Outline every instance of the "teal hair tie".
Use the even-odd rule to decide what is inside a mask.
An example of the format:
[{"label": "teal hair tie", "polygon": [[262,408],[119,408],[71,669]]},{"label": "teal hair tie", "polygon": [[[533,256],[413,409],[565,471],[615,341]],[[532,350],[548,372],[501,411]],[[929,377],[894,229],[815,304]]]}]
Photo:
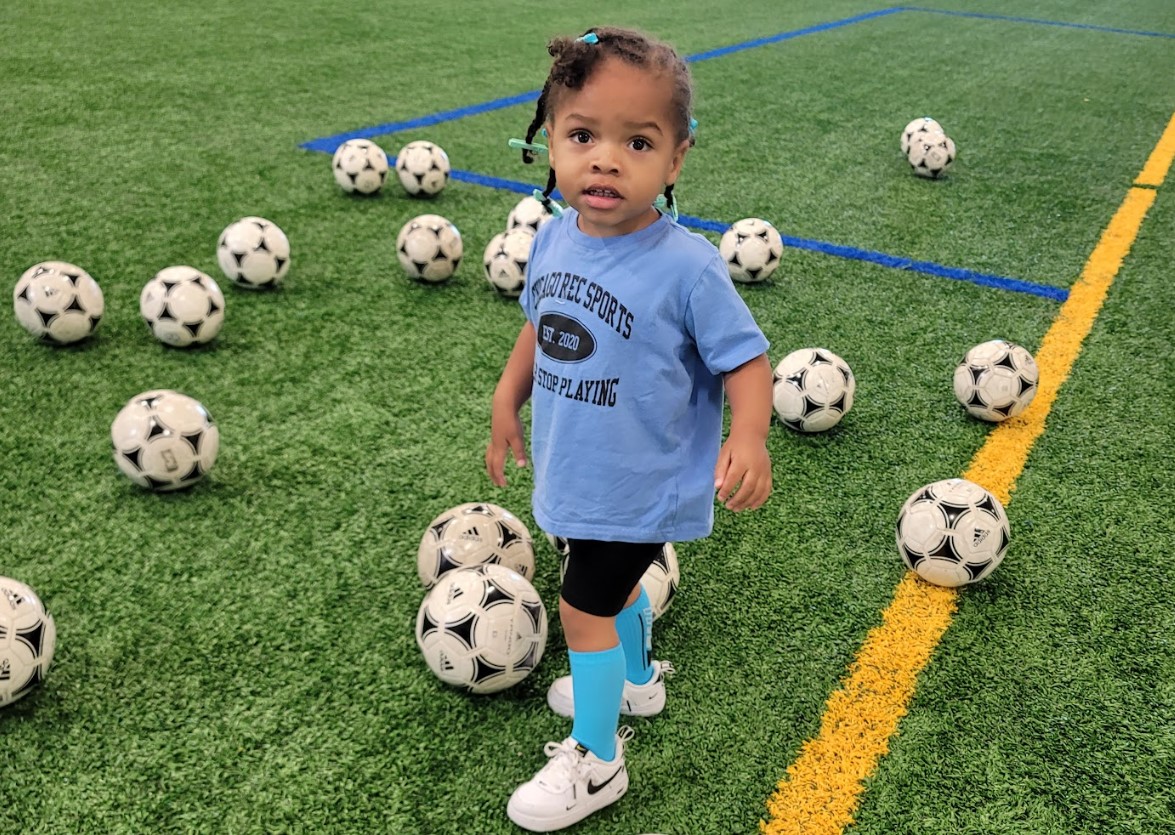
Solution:
[{"label": "teal hair tie", "polygon": [[596,44],[600,41],[595,32],[591,32],[576,39],[578,43],[579,41],[587,44]]},{"label": "teal hair tie", "polygon": [[698,126],[698,122],[696,118],[691,117],[689,121],[689,131],[691,134],[695,132]]},{"label": "teal hair tie", "polygon": [[653,206],[659,210],[667,211],[675,222],[679,219],[675,196],[672,202],[666,200],[665,196],[661,193],[654,201]]},{"label": "teal hair tie", "polygon": [[531,195],[541,203],[554,217],[558,218],[563,215],[563,210],[561,206],[551,198],[545,195],[542,190],[536,188]]},{"label": "teal hair tie", "polygon": [[530,143],[520,139],[512,138],[508,140],[508,146],[513,149],[530,151],[536,153],[547,153],[549,149],[545,145]]}]

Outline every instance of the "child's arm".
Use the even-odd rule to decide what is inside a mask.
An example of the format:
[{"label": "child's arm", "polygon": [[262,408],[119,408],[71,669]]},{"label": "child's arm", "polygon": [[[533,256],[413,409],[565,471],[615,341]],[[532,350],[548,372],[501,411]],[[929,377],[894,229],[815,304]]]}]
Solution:
[{"label": "child's arm", "polygon": [[485,454],[486,470],[492,482],[498,486],[506,486],[504,462],[508,450],[512,451],[517,466],[521,467],[526,465],[525,444],[519,410],[531,396],[536,342],[536,333],[532,324],[528,320],[521,330],[493,395],[492,408],[491,438]]},{"label": "child's arm", "polygon": [[772,371],[767,355],[763,354],[727,373],[724,379],[724,386],[731,408],[731,426],[728,438],[720,450],[715,471],[715,483],[718,498],[732,511],[758,508],[768,499],[772,488],[771,464],[766,445],[772,414]]}]

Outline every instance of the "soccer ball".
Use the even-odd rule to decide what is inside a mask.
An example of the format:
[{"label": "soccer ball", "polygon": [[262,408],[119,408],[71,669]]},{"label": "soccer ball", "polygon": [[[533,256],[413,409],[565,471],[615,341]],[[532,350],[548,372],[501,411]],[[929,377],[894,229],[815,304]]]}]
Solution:
[{"label": "soccer ball", "polygon": [[791,429],[803,432],[820,432],[835,426],[852,407],[855,390],[855,378],[849,366],[841,357],[824,348],[803,348],[789,354],[773,369],[773,406],[780,420]]},{"label": "soccer ball", "polygon": [[385,183],[389,168],[388,160],[385,152],[379,146],[367,139],[353,139],[344,142],[337,148],[333,156],[332,167],[335,180],[346,193],[372,194],[379,191]]},{"label": "soccer ball", "polygon": [[[643,575],[640,581],[650,599],[654,620],[661,616],[668,608],[675,596],[680,583],[680,570],[676,551],[672,543],[666,543],[653,562]],[[560,578],[561,582],[566,572],[568,561],[569,547],[566,539],[546,533],[547,540],[560,555]]]},{"label": "soccer ball", "polygon": [[233,223],[224,230],[218,242],[217,259],[224,274],[238,286],[251,289],[276,287],[281,284],[290,266],[290,247],[288,239],[280,228],[264,218],[248,216]]},{"label": "soccer ball", "polygon": [[451,277],[459,266],[463,251],[463,242],[457,227],[445,218],[434,214],[424,214],[416,217],[404,224],[399,233],[396,242],[397,256],[402,267],[413,278],[429,282],[441,282]]},{"label": "soccer ball", "polygon": [[757,283],[766,280],[778,265],[783,249],[780,233],[767,221],[759,218],[744,218],[736,222],[722,234],[719,245],[719,251],[727,263],[731,278],[742,283]]},{"label": "soccer ball", "polygon": [[53,659],[56,641],[55,620],[36,593],[28,585],[7,577],[0,577],[0,708],[25,696],[44,680]]},{"label": "soccer ball", "polygon": [[993,422],[998,422],[1023,413],[1035,396],[1039,379],[1039,372],[1033,356],[1021,346],[1004,340],[992,340],[972,347],[955,369],[953,383],[955,396],[971,416]]},{"label": "soccer ball", "polygon": [[910,496],[899,513],[896,526],[896,544],[903,562],[927,581],[940,586],[955,587],[979,581],[990,574],[1003,559],[1009,542],[1010,528],[1004,509],[996,497],[979,485],[961,478],[952,478],[927,485]]},{"label": "soccer ball", "polygon": [[409,194],[415,196],[431,196],[440,192],[447,184],[451,170],[449,159],[445,151],[439,146],[427,141],[415,141],[407,144],[397,154],[395,166],[400,183]]},{"label": "soccer ball", "polygon": [[554,217],[554,216],[541,201],[532,196],[527,196],[520,200],[510,212],[507,219],[507,229],[527,228],[532,234],[537,233],[538,229]]},{"label": "soccer ball", "polygon": [[954,141],[941,132],[921,132],[916,134],[912,140],[907,155],[907,159],[915,174],[928,178],[937,179],[950,167],[956,156],[956,147]]},{"label": "soccer ball", "polygon": [[480,694],[498,692],[522,681],[539,663],[545,648],[548,626],[544,604],[530,582],[518,573],[500,565],[485,564],[447,572],[427,595],[419,608],[416,624],[416,639],[428,666],[442,682]]},{"label": "soccer ball", "polygon": [[111,432],[114,459],[121,472],[137,485],[161,492],[190,487],[204,477],[214,465],[219,447],[219,429],[204,406],[193,398],[171,390],[153,390],[136,395],[121,409],[112,423]]},{"label": "soccer ball", "polygon": [[654,620],[664,614],[675,597],[680,583],[680,569],[676,551],[672,543],[666,543],[642,577],[641,583],[650,599]]},{"label": "soccer ball", "polygon": [[14,312],[19,323],[32,334],[46,341],[58,344],[70,344],[90,336],[98,326],[104,312],[104,297],[98,284],[84,269],[65,262],[49,261],[34,265],[24,272],[16,283],[13,294]]},{"label": "soccer ball", "polygon": [[155,337],[165,344],[178,347],[207,343],[217,335],[223,325],[225,304],[223,295],[213,278],[189,266],[173,266],[160,271],[143,288],[140,295],[140,313]]},{"label": "soccer ball", "polygon": [[903,156],[908,155],[911,143],[918,133],[945,133],[940,124],[931,117],[926,116],[915,119],[908,123],[903,130],[900,139],[900,148]]},{"label": "soccer ball", "polygon": [[483,502],[462,504],[445,511],[430,522],[420,542],[417,558],[418,575],[426,588],[435,585],[441,576],[452,569],[482,564],[497,564],[506,566],[528,579],[533,578],[535,567],[532,538],[524,523],[513,514],[497,505]]},{"label": "soccer ball", "polygon": [[483,258],[483,267],[486,278],[497,291],[506,297],[517,298],[521,293],[524,286],[529,255],[534,236],[528,227],[516,227],[505,232],[499,233],[491,239],[485,250]]}]

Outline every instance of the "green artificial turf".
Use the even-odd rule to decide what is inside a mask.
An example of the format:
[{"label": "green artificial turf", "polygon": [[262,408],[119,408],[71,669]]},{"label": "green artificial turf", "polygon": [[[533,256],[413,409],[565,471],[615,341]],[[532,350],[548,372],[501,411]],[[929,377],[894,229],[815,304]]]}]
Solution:
[{"label": "green artificial turf", "polygon": [[[95,337],[74,348],[39,345],[9,316],[0,333],[0,572],[36,587],[57,618],[57,658],[43,689],[0,712],[0,833],[176,832],[511,833],[505,799],[543,763],[542,744],[569,731],[544,705],[545,688],[568,669],[557,617],[558,561],[529,514],[530,471],[511,471],[507,489],[492,488],[482,469],[490,396],[523,317],[480,277],[481,252],[520,195],[456,181],[434,200],[413,200],[394,187],[365,200],[341,193],[324,156],[299,143],[538,89],[546,74],[545,38],[605,22],[645,27],[690,54],[886,8],[868,0],[788,3],[602,2],[591,9],[495,1],[439,6],[358,2],[107,4],[55,0],[0,9],[0,273],[12,285],[29,265],[52,258],[82,265],[102,284],[108,312]],[[855,830],[864,833],[1155,833],[1174,827],[1175,681],[1170,520],[1172,184],[1165,184],[1012,496],[1012,550],[995,575],[960,596],[959,613],[922,677],[910,712],[863,796]],[[678,667],[663,716],[633,722],[630,794],[575,833],[754,833],[770,796],[904,572],[891,541],[896,509],[921,484],[961,474],[989,431],[954,402],[950,373],[968,346],[999,336],[1036,350],[1060,307],[1054,300],[790,248],[771,281],[740,290],[772,343],[770,359],[817,344],[845,357],[858,377],[857,404],[837,429],[811,437],[772,427],[775,497],[759,512],[736,516],[720,510],[710,539],[681,545],[682,590],[655,630],[655,653]],[[1068,288],[1171,118],[1175,39],[907,10],[694,64],[700,134],[678,187],[684,213],[720,223],[765,216],[787,235]],[[499,696],[473,697],[444,687],[426,670],[412,635],[422,595],[414,558],[427,522],[447,507],[481,499],[504,505],[530,524],[551,628],[544,662],[528,680]],[[292,241],[292,270],[279,292],[249,293],[224,281],[225,329],[209,347],[174,351],[155,341],[137,315],[139,289],[161,267],[186,263],[219,278],[214,246],[221,229],[246,214],[276,221]],[[203,401],[221,427],[221,454],[208,480],[181,494],[147,494],[119,475],[110,454],[109,424],[128,398],[150,388],[175,388]],[[534,109],[523,105],[375,138],[391,154],[413,138],[440,142],[456,169],[542,185],[544,169],[523,167],[505,139],[522,135]],[[427,287],[405,279],[392,249],[400,225],[421,212],[443,213],[462,229],[467,255],[450,283]],[[935,7],[1175,34],[1175,13],[1164,0],[1119,4],[999,1]],[[903,124],[926,113],[939,119],[959,145],[960,159],[941,183],[913,178],[896,147]]]}]

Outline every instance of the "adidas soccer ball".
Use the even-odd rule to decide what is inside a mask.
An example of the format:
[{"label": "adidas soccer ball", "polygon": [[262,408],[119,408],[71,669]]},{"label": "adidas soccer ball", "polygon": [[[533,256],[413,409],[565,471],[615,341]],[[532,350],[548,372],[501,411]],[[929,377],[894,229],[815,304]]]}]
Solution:
[{"label": "adidas soccer ball", "polygon": [[732,279],[745,283],[758,283],[766,280],[778,265],[783,249],[780,233],[768,222],[759,218],[745,218],[736,222],[722,234],[718,249],[726,261]]},{"label": "adidas soccer ball", "polygon": [[344,142],[337,148],[333,156],[332,167],[334,177],[339,186],[347,193],[373,194],[379,191],[385,183],[389,169],[388,159],[384,150],[368,139],[352,139]]},{"label": "adidas soccer ball", "polygon": [[442,191],[448,182],[451,171],[450,163],[446,152],[439,146],[429,141],[416,141],[406,144],[397,154],[395,166],[399,181],[409,194],[415,196],[432,196]]},{"label": "adidas soccer ball", "polygon": [[[643,575],[640,581],[650,599],[654,620],[662,615],[668,608],[675,596],[680,583],[680,570],[676,551],[672,543],[666,543]],[[560,556],[560,581],[566,573],[569,551],[568,541],[564,538],[545,533],[547,540]]]},{"label": "adidas soccer ball", "polygon": [[535,235],[527,227],[516,227],[505,232],[499,233],[491,239],[485,250],[483,258],[483,267],[486,278],[497,291],[506,297],[513,298],[520,296],[525,283],[526,273],[530,250]]},{"label": "adidas soccer ball", "polygon": [[906,157],[915,174],[928,178],[937,179],[950,167],[956,156],[956,147],[954,141],[941,132],[919,132],[913,137]]},{"label": "adidas soccer ball", "polygon": [[451,277],[459,266],[463,253],[463,242],[457,227],[445,218],[434,214],[424,214],[416,217],[404,224],[398,235],[396,243],[397,256],[401,265],[411,278],[433,283],[443,281]]},{"label": "adidas soccer ball", "polygon": [[528,579],[533,578],[535,567],[532,538],[524,523],[513,514],[498,505],[483,502],[462,504],[445,511],[430,522],[418,546],[417,567],[421,583],[430,588],[447,572],[453,569],[481,564],[497,564],[506,566]]},{"label": "adidas soccer ball", "polygon": [[480,694],[498,692],[522,681],[540,662],[545,646],[548,628],[546,611],[541,599],[529,581],[516,572],[500,565],[486,564],[449,571],[427,595],[419,608],[416,625],[416,639],[428,666],[442,682]]},{"label": "adidas soccer ball", "polygon": [[903,130],[900,139],[900,148],[903,155],[908,155],[911,143],[917,134],[924,133],[945,133],[940,124],[931,117],[926,116],[915,119],[908,123]]},{"label": "adidas soccer ball", "polygon": [[173,266],[160,271],[143,288],[140,295],[140,313],[155,337],[167,345],[182,347],[209,342],[219,333],[224,319],[225,301],[220,289],[211,277],[191,267],[185,266]]},{"label": "adidas soccer ball", "polygon": [[24,272],[16,283],[13,294],[14,312],[19,323],[30,333],[48,342],[59,344],[70,344],[88,337],[96,330],[104,312],[104,297],[98,284],[84,269],[65,262],[49,261],[34,265]]},{"label": "adidas soccer ball", "polygon": [[290,265],[290,244],[285,234],[278,226],[263,218],[248,216],[237,221],[227,227],[219,239],[217,251],[217,260],[224,274],[238,286],[249,289],[274,288],[282,284]]},{"label": "adidas soccer ball", "polygon": [[199,481],[209,472],[215,462],[219,448],[219,429],[204,406],[193,398],[171,390],[154,390],[142,393],[133,398],[120,410],[111,427],[114,460],[121,472],[137,485],[161,492],[187,488]]},{"label": "adidas soccer ball", "polygon": [[539,228],[553,218],[554,216],[541,201],[532,196],[528,196],[521,199],[510,212],[507,219],[507,229],[526,228],[533,234],[537,232]]},{"label": "adidas soccer ball", "polygon": [[44,680],[52,663],[56,642],[56,629],[54,619],[36,593],[27,585],[7,577],[0,577],[0,708],[25,696]]},{"label": "adidas soccer ball", "polygon": [[789,354],[773,369],[773,404],[775,412],[783,423],[790,428],[802,432],[820,432],[835,426],[852,407],[855,391],[855,378],[849,366],[841,357],[824,348],[803,348]]},{"label": "adidas soccer ball", "polygon": [[1023,413],[1035,396],[1039,379],[1039,372],[1033,356],[1021,346],[1004,340],[992,340],[972,347],[955,369],[953,383],[955,396],[971,416],[993,422],[998,422]]},{"label": "adidas soccer ball", "polygon": [[954,587],[979,581],[994,571],[1004,557],[1009,543],[1010,529],[1004,509],[996,497],[979,485],[961,478],[952,478],[927,485],[910,496],[899,513],[896,526],[896,544],[903,562],[927,581],[941,586]]}]

